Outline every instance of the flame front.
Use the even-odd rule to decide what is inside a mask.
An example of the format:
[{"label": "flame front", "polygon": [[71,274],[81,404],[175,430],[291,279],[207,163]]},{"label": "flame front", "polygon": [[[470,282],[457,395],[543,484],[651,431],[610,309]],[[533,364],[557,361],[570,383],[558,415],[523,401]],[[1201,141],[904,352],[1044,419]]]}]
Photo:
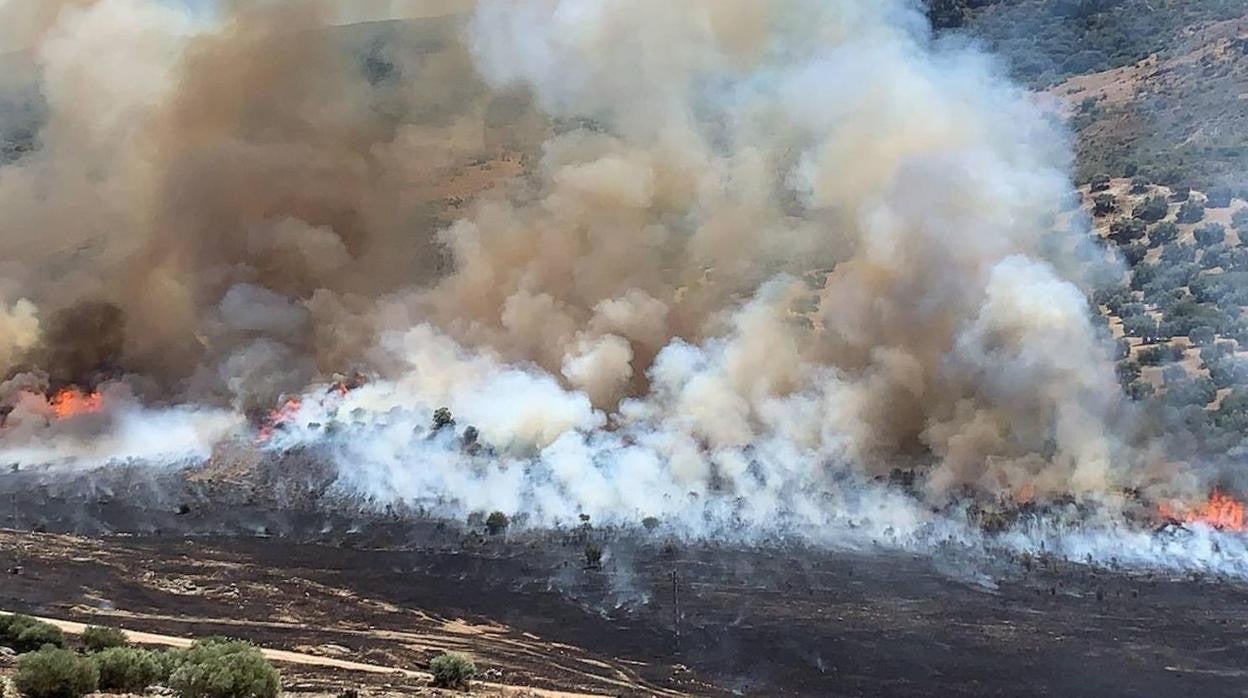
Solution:
[{"label": "flame front", "polygon": [[293,421],[302,406],[302,399],[295,397],[286,400],[281,407],[270,412],[256,437],[259,442],[268,441],[272,436],[274,431],[282,425]]},{"label": "flame front", "polygon": [[85,393],[76,388],[63,388],[50,398],[49,403],[57,419],[64,419],[84,414],[98,412],[102,407],[102,397],[100,393],[96,392]]},{"label": "flame front", "polygon": [[1245,515],[1243,503],[1220,491],[1215,489],[1205,503],[1189,511],[1181,513],[1163,504],[1159,510],[1163,518],[1190,524],[1203,524],[1219,530],[1239,532],[1245,531]]}]

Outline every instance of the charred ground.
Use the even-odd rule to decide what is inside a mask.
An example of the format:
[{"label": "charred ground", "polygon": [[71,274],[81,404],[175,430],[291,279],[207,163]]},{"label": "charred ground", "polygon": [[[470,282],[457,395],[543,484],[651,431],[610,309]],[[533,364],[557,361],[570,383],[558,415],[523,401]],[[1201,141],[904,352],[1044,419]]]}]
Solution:
[{"label": "charred ground", "polygon": [[[175,471],[156,474],[136,468],[123,475],[49,479],[36,472],[16,474],[2,482],[10,529],[0,535],[5,580],[0,589],[0,608],[176,635],[235,634],[275,648],[300,650],[390,666],[418,667],[444,648],[470,651],[499,683],[611,694],[886,695],[1231,695],[1242,685],[1248,653],[1248,588],[1229,580],[1097,569],[1045,557],[985,557],[952,547],[929,558],[880,549],[826,551],[778,539],[755,549],[677,542],[656,531],[602,530],[589,525],[563,532],[486,534],[478,522],[447,521],[406,513],[348,515],[304,500],[281,505],[243,486],[198,483]],[[404,690],[399,679],[299,670],[306,689],[355,684],[371,691]],[[602,569],[584,569],[586,540],[604,550]],[[679,637],[673,605],[672,573],[677,580]]]}]

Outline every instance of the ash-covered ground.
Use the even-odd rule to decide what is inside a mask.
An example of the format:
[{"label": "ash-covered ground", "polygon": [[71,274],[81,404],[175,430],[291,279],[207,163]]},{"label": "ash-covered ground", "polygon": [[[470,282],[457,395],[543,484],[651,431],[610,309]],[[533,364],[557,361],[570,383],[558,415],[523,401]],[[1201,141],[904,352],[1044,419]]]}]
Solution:
[{"label": "ash-covered ground", "polygon": [[[743,548],[669,539],[661,529],[603,530],[589,521],[574,529],[487,534],[481,521],[445,521],[412,512],[359,513],[319,494],[311,472],[299,486],[275,487],[275,472],[293,473],[290,463],[271,463],[239,478],[208,477],[209,472],[118,468],[73,475],[36,470],[7,473],[0,480],[6,530],[0,536],[0,561],[8,572],[0,586],[0,608],[166,633],[239,635],[273,647],[331,653],[390,666],[418,666],[438,651],[453,647],[475,654],[493,682],[610,694],[779,695],[1243,695],[1248,657],[1248,586],[1234,579],[1107,569],[1043,556],[984,555],[958,546],[921,555],[886,549],[829,550],[778,539]],[[380,681],[356,676],[325,676],[317,686]],[[586,569],[585,545],[603,549],[601,569]]]}]

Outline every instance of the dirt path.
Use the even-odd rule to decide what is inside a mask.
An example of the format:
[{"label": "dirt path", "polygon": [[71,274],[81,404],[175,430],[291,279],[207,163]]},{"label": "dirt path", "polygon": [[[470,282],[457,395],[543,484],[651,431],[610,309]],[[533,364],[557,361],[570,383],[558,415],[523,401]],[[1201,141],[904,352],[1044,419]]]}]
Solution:
[{"label": "dirt path", "polygon": [[[307,666],[314,666],[377,674],[389,674],[428,681],[433,677],[430,673],[350,661],[290,651],[260,648],[265,657],[275,662]],[[478,681],[473,684],[496,692],[500,695],[522,696],[540,696],[546,698],[596,698],[597,694],[575,693],[524,687],[517,687]],[[190,638],[127,630],[122,629],[129,641],[135,644],[185,648],[190,646],[194,640]],[[79,635],[89,626],[83,623],[53,618],[34,616],[39,620],[49,623],[72,635]],[[0,611],[0,615],[12,615],[5,611]]]}]

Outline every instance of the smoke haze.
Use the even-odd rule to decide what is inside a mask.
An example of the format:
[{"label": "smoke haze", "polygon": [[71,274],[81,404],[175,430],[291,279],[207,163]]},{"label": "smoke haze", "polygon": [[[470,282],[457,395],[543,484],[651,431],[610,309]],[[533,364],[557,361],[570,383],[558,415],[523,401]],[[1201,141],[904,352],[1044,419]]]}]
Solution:
[{"label": "smoke haze", "polygon": [[[1117,512],[1128,488],[1191,497],[1206,483],[1169,459],[1121,398],[1108,339],[1096,330],[1086,294],[1123,271],[1088,241],[1087,222],[1074,204],[1068,136],[986,55],[960,42],[933,39],[917,2],[561,0],[354,4],[326,2],[224,3],[213,20],[151,0],[0,4],[5,56],[29,78],[0,84],[1,114],[32,115],[30,145],[0,166],[0,369],[9,417],[0,438],[3,460],[199,457],[289,396],[303,394],[301,406],[265,448],[312,447],[338,465],[338,491],[377,502],[405,502],[449,514],[496,509],[528,516],[533,525],[562,525],[582,514],[621,525],[656,515],[693,533],[820,530],[832,523],[939,538],[953,523],[932,512],[965,495],[1051,501],[1062,497]],[[90,447],[54,437],[81,427],[47,420],[48,392],[69,385],[106,391]],[[899,468],[921,471],[919,498],[866,482]],[[345,395],[325,387],[354,370],[371,379]],[[432,411],[446,405],[457,428],[430,431]],[[408,22],[332,26],[400,17]]]}]

